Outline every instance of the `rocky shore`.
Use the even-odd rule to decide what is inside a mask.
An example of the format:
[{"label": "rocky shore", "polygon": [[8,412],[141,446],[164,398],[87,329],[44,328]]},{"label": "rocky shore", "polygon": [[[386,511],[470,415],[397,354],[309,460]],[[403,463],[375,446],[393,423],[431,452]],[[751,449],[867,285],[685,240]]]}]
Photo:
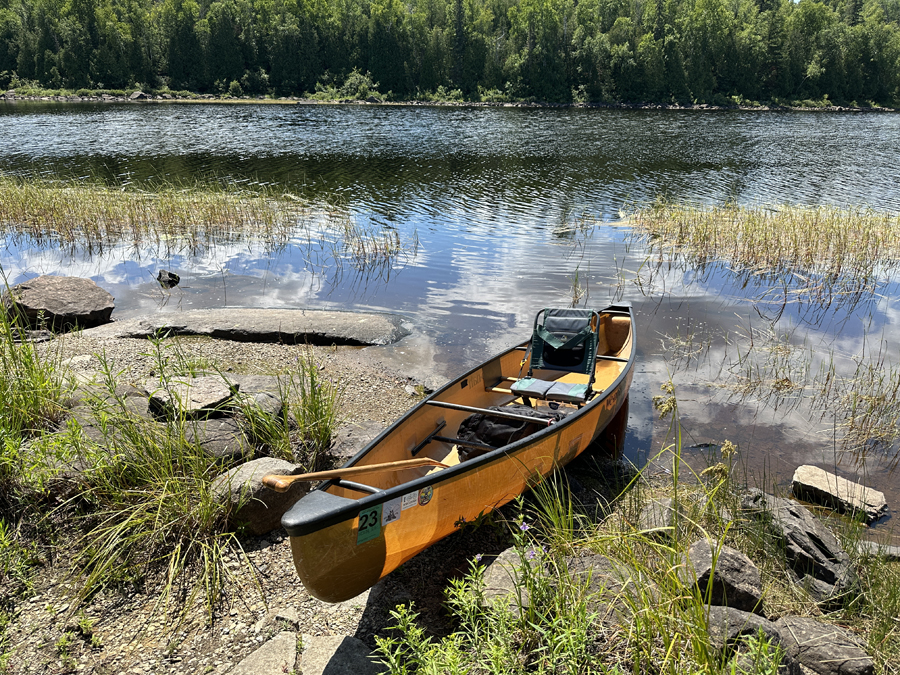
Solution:
[{"label": "rocky shore", "polygon": [[[399,316],[277,311],[268,322],[255,311],[249,318],[233,312],[230,322],[215,312],[185,313],[174,322],[153,318],[110,324],[53,337],[37,346],[77,383],[78,398],[53,434],[76,434],[102,447],[114,440],[118,430],[104,427],[102,397],[123,405],[148,434],[186,417],[194,420],[189,439],[221,473],[207,484],[222,503],[231,501],[227,524],[239,534],[222,556],[224,583],[212,607],[183,587],[165,589],[165,570],[149,568],[149,576],[79,593],[82,580],[73,570],[74,533],[60,532],[32,553],[36,574],[10,594],[5,579],[0,672],[16,675],[44,673],[134,673],[266,675],[385,672],[374,651],[379,639],[394,638],[397,659],[407,653],[397,640],[397,605],[414,606],[417,624],[438,649],[465,639],[447,598],[477,564],[483,583],[467,589],[465,603],[492,625],[513,627],[503,640],[521,640],[517,620],[551,633],[573,603],[583,608],[585,651],[627,665],[633,654],[655,655],[671,631],[685,631],[704,644],[711,661],[737,673],[779,672],[794,675],[872,675],[877,671],[865,627],[845,621],[862,601],[879,602],[873,565],[896,565],[898,550],[870,545],[848,547],[802,503],[733,484],[726,462],[679,486],[668,473],[637,470],[601,453],[587,453],[565,468],[565,493],[549,506],[537,495],[523,505],[510,504],[482,523],[460,524],[460,531],[423,552],[358,597],[332,606],[310,596],[295,576],[289,539],[278,523],[288,505],[260,487],[255,473],[301,471],[287,460],[258,454],[242,425],[243,406],[251,405],[272,416],[287,404],[281,376],[310,355],[320,377],[340,384],[342,421],[322,465],[340,465],[420,398],[424,387],[382,354],[411,329]],[[890,513],[883,495],[817,468],[799,466],[791,486],[795,495],[870,523]],[[48,518],[76,497],[96,467],[62,466],[45,488]],[[166,349],[175,350],[175,361],[192,372],[160,382]],[[578,526],[566,535],[563,501],[579,505]],[[247,326],[263,326],[269,343],[247,335]],[[543,658],[524,641],[518,659]],[[327,336],[331,344],[304,344],[303,335]],[[60,309],[52,316],[66,326],[71,321]],[[13,289],[7,303],[26,300]],[[635,644],[624,637],[650,631]],[[58,298],[59,280],[53,280],[51,298]],[[659,645],[657,620],[666,623]],[[115,387],[97,384],[112,375]],[[256,501],[240,499],[248,488]],[[181,335],[165,337],[167,325]],[[535,539],[528,530],[544,528]],[[350,345],[336,345],[341,334]]]},{"label": "rocky shore", "polygon": [[353,99],[323,100],[284,96],[276,98],[261,96],[222,97],[211,94],[197,94],[189,99],[168,93],[151,95],[138,90],[126,96],[105,94],[97,96],[59,95],[22,95],[11,89],[0,95],[0,99],[9,102],[33,101],[74,103],[85,102],[186,103],[261,103],[315,105],[351,104],[356,105],[469,107],[554,108],[575,108],[631,110],[776,111],[845,112],[900,112],[900,108],[884,107],[833,105],[823,106],[793,106],[774,104],[752,105],[719,105],[707,103],[613,102],[586,102],[562,103],[543,101],[494,102],[464,101],[386,101],[373,96],[365,100]]}]

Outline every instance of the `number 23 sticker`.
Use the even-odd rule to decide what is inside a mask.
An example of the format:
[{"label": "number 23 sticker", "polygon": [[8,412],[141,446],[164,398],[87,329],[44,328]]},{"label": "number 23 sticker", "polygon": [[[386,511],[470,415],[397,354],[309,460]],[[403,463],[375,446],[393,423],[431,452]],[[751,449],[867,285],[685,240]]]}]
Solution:
[{"label": "number 23 sticker", "polygon": [[360,512],[358,524],[357,545],[364,543],[378,537],[381,529],[382,511],[382,503],[378,505],[368,508]]}]

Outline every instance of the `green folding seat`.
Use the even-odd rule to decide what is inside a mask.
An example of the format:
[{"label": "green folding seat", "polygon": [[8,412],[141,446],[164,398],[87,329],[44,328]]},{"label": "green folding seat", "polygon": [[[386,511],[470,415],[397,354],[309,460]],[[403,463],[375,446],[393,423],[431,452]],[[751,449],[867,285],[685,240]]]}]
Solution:
[{"label": "green folding seat", "polygon": [[[595,363],[600,337],[600,316],[596,310],[561,308],[545,308],[536,314],[532,339],[530,345],[531,361],[528,374],[511,385],[510,390],[515,394],[529,398],[578,404],[586,402],[592,394],[595,369]],[[588,376],[588,383],[570,383],[539,379],[533,374],[537,370],[547,370],[580,373]]]}]

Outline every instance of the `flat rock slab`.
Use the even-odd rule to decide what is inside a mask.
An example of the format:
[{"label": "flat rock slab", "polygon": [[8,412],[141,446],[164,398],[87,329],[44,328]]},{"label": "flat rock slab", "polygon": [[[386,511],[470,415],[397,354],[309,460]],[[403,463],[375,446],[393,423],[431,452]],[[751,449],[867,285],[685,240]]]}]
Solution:
[{"label": "flat rock slab", "polygon": [[805,618],[789,616],[777,620],[775,624],[781,635],[783,645],[788,653],[799,661],[803,666],[821,675],[871,675],[874,671],[874,662],[861,647],[858,638],[848,631],[840,627]]},{"label": "flat rock slab", "polygon": [[193,418],[208,415],[220,411],[225,404],[229,402],[233,394],[233,388],[219,376],[203,376],[195,378],[174,379],[166,383],[153,393],[150,399],[150,409],[165,415],[177,413]]},{"label": "flat rock slab", "polygon": [[871,523],[887,515],[889,510],[884,494],[878,491],[853,482],[817,467],[809,465],[802,465],[795,470],[792,481],[792,491],[796,497],[810,502],[824,505],[846,514],[862,516],[867,523]]},{"label": "flat rock slab", "polygon": [[340,311],[230,308],[221,309],[193,310],[120,321],[89,334],[102,337],[141,338],[164,335],[195,335],[244,342],[264,342],[323,345],[387,345],[398,341],[409,333],[403,326],[404,318],[398,315],[383,313],[361,313]]},{"label": "flat rock slab", "polygon": [[376,675],[387,672],[387,668],[379,662],[368,647],[357,638],[346,636],[326,636],[318,637],[303,635],[304,650],[301,657],[301,672],[305,675],[337,675],[341,674],[364,675]]},{"label": "flat rock slab", "polygon": [[74,277],[45,275],[18,284],[2,294],[2,305],[11,316],[19,315],[31,326],[38,326],[43,323],[56,330],[66,329],[76,326],[83,328],[95,327],[108,322],[115,305],[112,295],[89,279]]},{"label": "flat rock slab", "polygon": [[283,631],[275,636],[243,660],[231,671],[231,675],[283,675],[287,673],[295,672],[297,656],[297,634],[291,631]]},{"label": "flat rock slab", "polygon": [[884,544],[880,544],[872,541],[860,541],[857,545],[858,552],[875,557],[881,557],[888,561],[900,561],[900,546],[896,546]]}]

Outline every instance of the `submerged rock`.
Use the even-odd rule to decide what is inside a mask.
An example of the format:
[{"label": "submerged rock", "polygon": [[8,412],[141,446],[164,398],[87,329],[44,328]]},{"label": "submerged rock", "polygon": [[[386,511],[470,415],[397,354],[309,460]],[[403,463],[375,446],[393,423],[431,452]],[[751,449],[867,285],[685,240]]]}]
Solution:
[{"label": "submerged rock", "polygon": [[175,287],[180,281],[180,276],[176,273],[165,270],[159,270],[157,280],[161,286],[167,289]]}]

